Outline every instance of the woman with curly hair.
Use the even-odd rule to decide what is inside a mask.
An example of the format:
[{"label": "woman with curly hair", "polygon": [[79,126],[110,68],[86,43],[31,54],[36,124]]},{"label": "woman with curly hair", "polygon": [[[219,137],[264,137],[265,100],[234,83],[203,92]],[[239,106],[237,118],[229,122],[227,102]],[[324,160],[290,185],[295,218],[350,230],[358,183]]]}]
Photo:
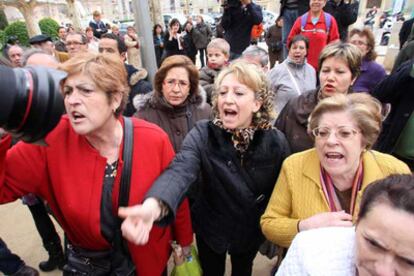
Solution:
[{"label": "woman with curly hair", "polygon": [[[222,71],[217,78],[212,100],[214,119],[210,121],[205,120],[198,122],[185,138],[180,151],[168,168],[154,183],[143,204],[121,210],[120,215],[127,218],[122,227],[124,235],[139,244],[145,244],[154,221],[164,224],[169,223],[174,218],[177,207],[192,184],[199,185],[199,192],[192,208],[192,220],[197,239],[200,260],[204,275],[224,275],[225,267],[226,253],[230,253],[232,265],[232,275],[251,275],[254,258],[264,238],[259,225],[260,216],[264,211],[277,178],[282,162],[289,153],[288,144],[283,134],[271,125],[273,114],[273,103],[265,76],[255,65],[240,61],[236,61]],[[195,182],[200,173],[203,181]]]}]

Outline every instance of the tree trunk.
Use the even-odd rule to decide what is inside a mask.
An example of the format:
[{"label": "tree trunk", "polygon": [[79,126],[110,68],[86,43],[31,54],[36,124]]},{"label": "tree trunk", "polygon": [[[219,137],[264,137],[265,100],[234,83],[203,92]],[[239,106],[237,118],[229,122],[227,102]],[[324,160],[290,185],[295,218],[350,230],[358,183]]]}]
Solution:
[{"label": "tree trunk", "polygon": [[34,11],[35,5],[32,5],[25,3],[21,5],[20,4],[19,10],[22,14],[25,20],[26,25],[29,37],[33,37],[33,36],[41,34],[41,32],[40,28],[38,24],[38,20],[36,19],[34,15]]},{"label": "tree trunk", "polygon": [[151,19],[153,23],[153,25],[158,23],[159,24],[164,25],[163,19],[161,13],[161,9],[160,0],[152,0],[148,3],[150,3],[151,11]]},{"label": "tree trunk", "polygon": [[78,10],[76,9],[75,0],[67,0],[68,13],[68,17],[71,19],[72,23],[72,25],[76,31],[81,31],[82,27],[81,26],[81,22]]},{"label": "tree trunk", "polygon": [[6,15],[4,11],[4,6],[0,5],[0,30],[2,30],[6,27],[8,26],[8,21]]}]

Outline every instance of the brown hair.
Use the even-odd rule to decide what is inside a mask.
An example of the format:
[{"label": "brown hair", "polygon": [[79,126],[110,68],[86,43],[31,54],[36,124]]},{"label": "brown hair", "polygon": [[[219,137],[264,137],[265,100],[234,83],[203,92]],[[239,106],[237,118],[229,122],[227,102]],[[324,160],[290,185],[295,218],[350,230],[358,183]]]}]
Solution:
[{"label": "brown hair", "polygon": [[356,93],[347,95],[341,94],[336,94],[330,97],[321,100],[314,109],[310,115],[308,122],[308,134],[319,125],[319,122],[322,115],[331,112],[348,112],[356,123],[357,123],[358,127],[362,134],[364,144],[366,149],[370,149],[377,139],[381,129],[382,120],[381,109],[381,103],[376,99],[365,93]]},{"label": "brown hair", "polygon": [[365,56],[366,59],[370,61],[375,60],[377,56],[377,54],[375,50],[375,38],[372,32],[369,28],[365,28],[361,30],[357,29],[352,29],[350,33],[349,34],[349,39],[356,34],[361,37],[366,37],[367,39],[367,46],[369,49],[366,55]]},{"label": "brown hair", "polygon": [[360,73],[360,69],[361,65],[362,57],[360,50],[354,45],[348,43],[336,42],[338,43],[333,43],[326,46],[322,51],[319,57],[318,66],[319,70],[321,69],[323,64],[325,60],[331,57],[339,58],[343,60],[348,66],[350,70],[352,75],[352,79],[356,78]]},{"label": "brown hair", "polygon": [[107,94],[109,102],[112,102],[113,96],[115,94],[120,93],[122,96],[121,104],[115,112],[115,116],[118,117],[123,111],[128,100],[129,88],[127,78],[127,73],[124,65],[118,56],[110,54],[98,54],[86,52],[87,53],[80,53],[67,61],[59,65],[58,69],[62,70],[68,73],[68,75],[72,75],[80,73],[84,74],[91,78],[100,89],[101,89]]},{"label": "brown hair", "polygon": [[391,175],[384,179],[378,180],[368,186],[365,190],[361,199],[360,208],[358,215],[358,222],[364,218],[375,205],[382,203],[387,204],[395,209],[405,211],[414,216],[414,176],[411,174],[397,174],[395,175]]},{"label": "brown hair", "polygon": [[162,85],[168,72],[173,68],[180,67],[184,68],[188,72],[190,84],[189,98],[193,95],[198,95],[199,75],[197,68],[189,58],[185,56],[181,55],[174,55],[169,57],[168,57],[162,62],[161,66],[156,73],[154,79],[154,88],[156,92],[158,97],[163,97]]}]

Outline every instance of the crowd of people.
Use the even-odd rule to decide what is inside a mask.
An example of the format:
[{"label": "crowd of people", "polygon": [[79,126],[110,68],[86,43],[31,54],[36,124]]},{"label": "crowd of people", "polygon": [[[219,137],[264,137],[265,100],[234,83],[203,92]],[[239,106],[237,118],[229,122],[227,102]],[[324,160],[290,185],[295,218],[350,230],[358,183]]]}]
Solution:
[{"label": "crowd of people", "polygon": [[[139,33],[130,25],[123,36],[117,26],[106,26],[96,10],[88,27],[82,32],[59,26],[57,42],[45,34],[29,38],[31,49],[25,49],[17,44],[6,46],[1,64],[9,67],[42,66],[64,71],[67,75],[60,85],[66,111],[58,124],[45,138],[46,146],[21,142],[0,128],[0,203],[7,203],[21,198],[30,211],[49,258],[38,265],[41,271],[62,270],[64,275],[168,275],[167,264],[172,252],[170,241],[176,241],[185,257],[192,254],[192,243],[196,244],[203,275],[221,276],[225,274],[226,255],[230,255],[232,276],[252,275],[254,259],[264,242],[284,249],[273,272],[277,275],[351,275],[410,275],[414,273],[414,239],[409,229],[414,228],[414,143],[414,56],[410,53],[388,76],[381,64],[376,62],[375,41],[371,28],[347,30],[356,19],[358,2],[329,0],[283,0],[280,16],[265,35],[268,51],[256,45],[250,45],[252,28],[263,20],[260,7],[250,0],[227,1],[221,22],[225,38],[216,38],[200,14],[183,25],[174,17],[165,30],[159,23],[153,26],[153,42],[158,68],[152,84],[141,58]],[[38,270],[26,265],[0,238],[0,271],[8,275],[38,275]],[[64,248],[49,215],[55,217],[65,234]],[[411,47],[411,36],[404,47]],[[201,68],[196,67],[198,55]],[[332,245],[339,250],[333,254]]]}]

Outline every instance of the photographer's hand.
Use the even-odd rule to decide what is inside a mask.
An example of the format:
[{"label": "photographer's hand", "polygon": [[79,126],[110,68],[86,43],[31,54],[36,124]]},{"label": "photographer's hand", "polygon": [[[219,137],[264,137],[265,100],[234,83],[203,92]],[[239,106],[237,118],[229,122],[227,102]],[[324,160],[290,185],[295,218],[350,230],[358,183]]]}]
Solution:
[{"label": "photographer's hand", "polygon": [[0,128],[0,139],[8,133],[2,128]]}]

